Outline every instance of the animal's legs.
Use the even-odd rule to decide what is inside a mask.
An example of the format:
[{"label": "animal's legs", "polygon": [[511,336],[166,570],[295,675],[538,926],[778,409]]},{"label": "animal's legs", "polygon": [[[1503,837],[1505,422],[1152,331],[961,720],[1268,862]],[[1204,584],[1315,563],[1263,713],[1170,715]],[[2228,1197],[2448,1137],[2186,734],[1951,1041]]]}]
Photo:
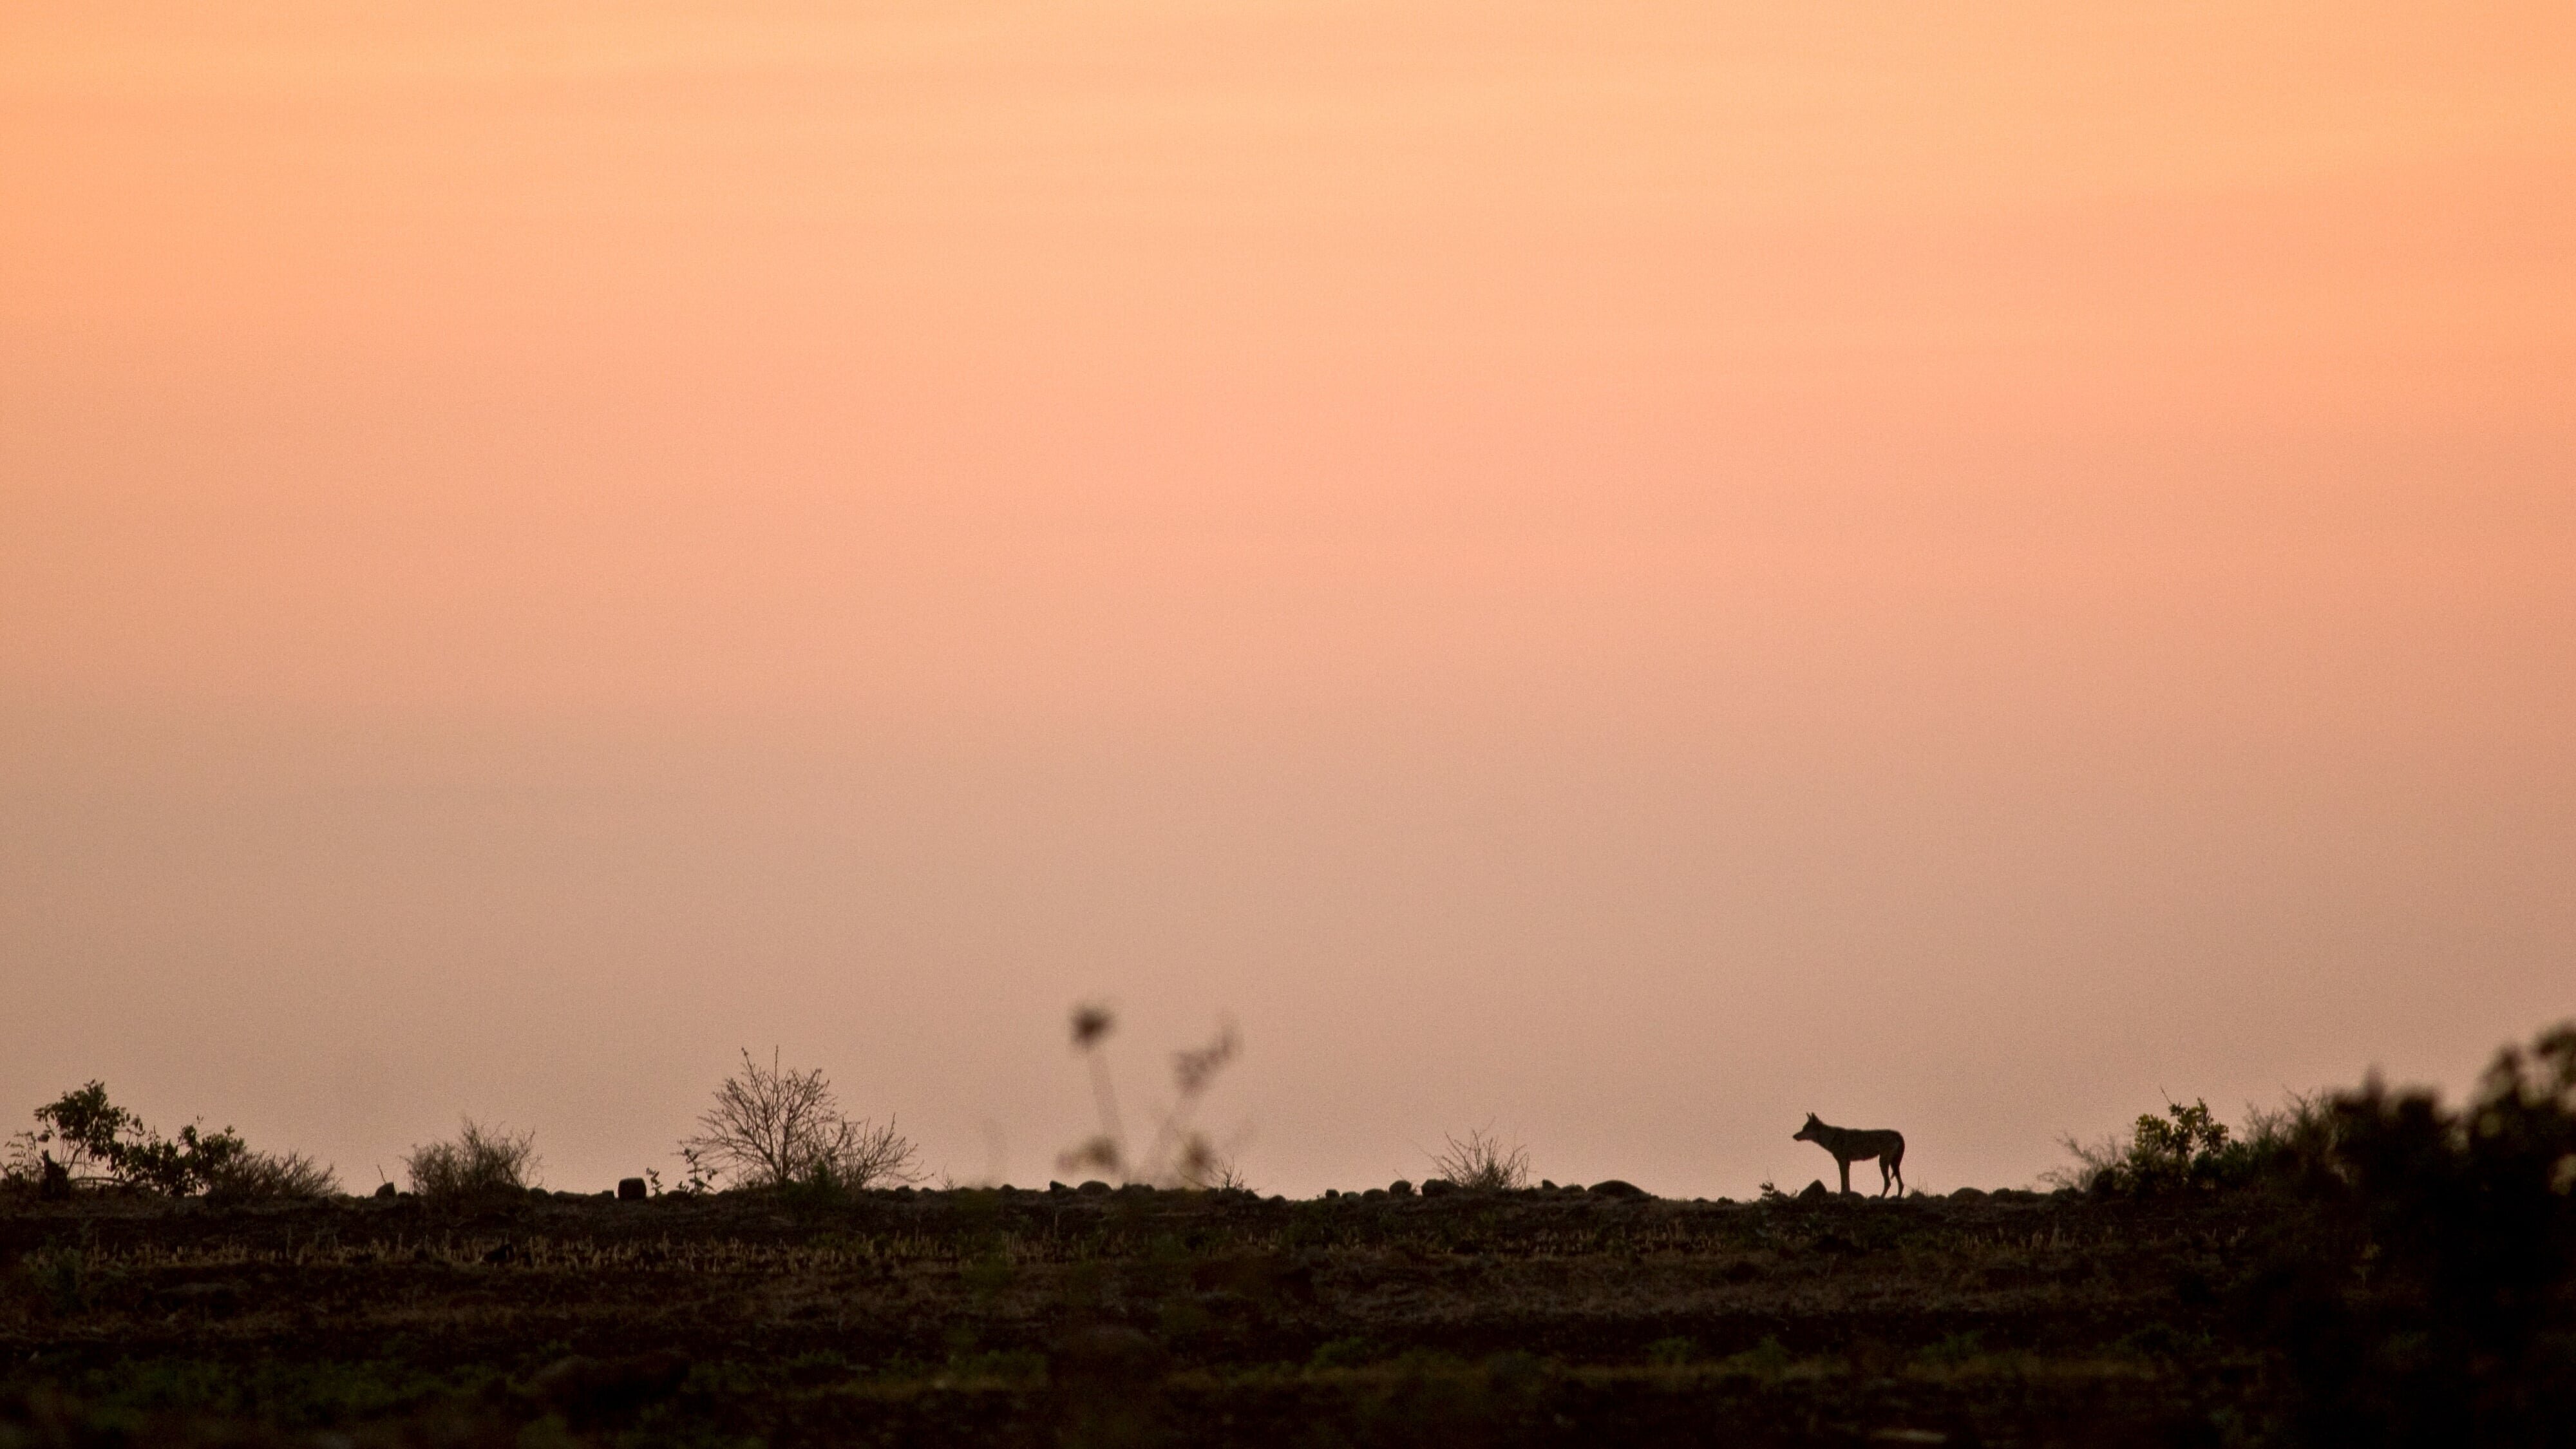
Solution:
[{"label": "animal's legs", "polygon": [[1841,1187],[1842,1194],[1846,1196],[1852,1195],[1849,1183],[1850,1159],[1837,1157],[1837,1163],[1840,1171]]}]

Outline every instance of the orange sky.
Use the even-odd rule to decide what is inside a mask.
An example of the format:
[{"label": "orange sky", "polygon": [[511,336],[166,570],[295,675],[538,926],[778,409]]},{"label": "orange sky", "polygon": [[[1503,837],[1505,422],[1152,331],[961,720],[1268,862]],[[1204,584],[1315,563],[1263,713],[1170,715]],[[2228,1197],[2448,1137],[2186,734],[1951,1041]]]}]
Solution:
[{"label": "orange sky", "polygon": [[1842,7],[1301,4],[260,6],[0,4],[0,969],[20,1007],[0,1112],[98,1075],[157,1120],[202,1113],[331,1157],[358,1187],[464,1110],[536,1129],[558,1180],[586,1186],[663,1159],[736,1045],[778,1043],[916,1129],[946,1170],[1041,1179],[1085,1102],[1057,1029],[1077,996],[1124,1003],[1132,1075],[1230,1011],[1251,1051],[1219,1107],[1256,1182],[1296,1192],[1416,1172],[1442,1132],[1489,1124],[1529,1141],[1540,1172],[1715,1194],[1817,1173],[1798,1117],[1902,1126],[1931,1185],[2018,1182],[2167,1093],[2233,1106],[2383,1065],[2459,1083],[2494,1045],[2576,1005],[2576,18],[2564,6],[1980,7],[1970,16]]}]

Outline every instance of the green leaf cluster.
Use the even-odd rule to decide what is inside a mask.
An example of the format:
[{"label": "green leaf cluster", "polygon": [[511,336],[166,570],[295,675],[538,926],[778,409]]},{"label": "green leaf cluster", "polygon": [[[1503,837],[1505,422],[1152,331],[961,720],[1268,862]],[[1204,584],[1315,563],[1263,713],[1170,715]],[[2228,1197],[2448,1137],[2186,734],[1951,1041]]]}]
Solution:
[{"label": "green leaf cluster", "polygon": [[193,1123],[181,1128],[175,1138],[164,1138],[127,1109],[111,1103],[102,1082],[94,1080],[35,1110],[36,1129],[20,1136],[19,1155],[56,1160],[72,1180],[180,1197],[202,1192],[223,1181],[249,1157],[248,1147],[230,1127],[210,1133]]}]

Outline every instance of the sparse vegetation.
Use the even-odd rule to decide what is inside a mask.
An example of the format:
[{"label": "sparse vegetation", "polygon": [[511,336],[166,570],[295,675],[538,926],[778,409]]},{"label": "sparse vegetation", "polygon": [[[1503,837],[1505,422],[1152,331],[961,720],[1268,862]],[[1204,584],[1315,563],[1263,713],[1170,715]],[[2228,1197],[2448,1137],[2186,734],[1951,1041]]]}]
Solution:
[{"label": "sparse vegetation", "polygon": [[[1744,1203],[1655,1200],[1620,1182],[1545,1191],[1414,1192],[1403,1182],[1309,1201],[1099,1185],[799,1196],[682,1192],[645,1199],[500,1192],[457,1212],[390,1195],[234,1210],[218,1173],[199,1203],[118,1185],[104,1147],[158,1140],[95,1094],[42,1118],[41,1161],[80,1160],[85,1192],[0,1206],[0,1444],[525,1443],[1196,1442],[1278,1444],[1705,1442],[1713,1423],[1748,1441],[2542,1446],[2576,1419],[2576,1024],[2501,1053],[2464,1106],[2378,1084],[2292,1102],[2225,1131],[2198,1100],[2148,1116],[2078,1189],[1855,1201],[1821,1188]],[[448,1195],[525,1180],[529,1139],[468,1124],[463,1138],[414,1153],[415,1186]],[[1524,1150],[1480,1129],[1437,1155],[1449,1181],[1507,1189],[1527,1179]],[[743,1087],[793,1088],[805,1122],[839,1121],[818,1076],[773,1064]],[[1185,1097],[1232,1054],[1224,1036],[1183,1060]]]},{"label": "sparse vegetation", "polygon": [[246,1150],[212,1171],[206,1183],[209,1197],[239,1200],[317,1199],[337,1195],[342,1190],[334,1170],[299,1152],[270,1153]]},{"label": "sparse vegetation", "polygon": [[1465,1137],[1447,1136],[1445,1150],[1430,1154],[1437,1175],[1460,1189],[1487,1191],[1511,1191],[1528,1186],[1529,1164],[1525,1146],[1509,1143],[1486,1128],[1471,1129]]},{"label": "sparse vegetation", "polygon": [[916,1148],[889,1119],[884,1125],[845,1116],[823,1071],[782,1068],[776,1057],[764,1068],[745,1049],[740,1072],[719,1085],[714,1103],[700,1119],[700,1131],[680,1144],[693,1183],[719,1179],[737,1187],[774,1188],[799,1185],[849,1192],[921,1181]]},{"label": "sparse vegetation", "polygon": [[402,1160],[413,1191],[425,1198],[450,1199],[525,1191],[538,1164],[532,1132],[513,1133],[501,1128],[486,1128],[469,1118],[464,1120],[458,1138],[417,1147]]},{"label": "sparse vegetation", "polygon": [[2260,1342],[2225,1306],[2284,1226],[2283,1198],[2239,1193],[1744,1203],[1681,1202],[1590,1191],[1425,1195],[1374,1191],[1299,1202],[1132,1186],[1108,1191],[988,1189],[839,1196],[789,1213],[751,1192],[626,1202],[521,1195],[442,1215],[413,1200],[349,1200],[263,1215],[128,1209],[62,1235],[60,1217],[0,1215],[0,1261],[19,1251],[25,1269],[0,1285],[0,1444],[35,1423],[83,1425],[67,1442],[292,1444],[329,1432],[361,1445],[564,1443],[1208,1443],[1302,1445],[1687,1443],[1794,1442],[1865,1442],[1880,1429],[1945,1433],[1953,1443],[2211,1442],[2213,1424],[2265,1424],[2282,1411]]}]

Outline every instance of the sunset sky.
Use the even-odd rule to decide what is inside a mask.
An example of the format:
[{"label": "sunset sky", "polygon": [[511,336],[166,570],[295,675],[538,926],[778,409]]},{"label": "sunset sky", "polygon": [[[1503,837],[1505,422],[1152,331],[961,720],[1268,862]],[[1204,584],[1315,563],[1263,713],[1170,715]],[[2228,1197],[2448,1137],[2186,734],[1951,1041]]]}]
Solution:
[{"label": "sunset sky", "polygon": [[1917,1186],[2019,1185],[2167,1096],[2241,1108],[2381,1068],[2458,1088],[2499,1043],[2576,1013],[2576,11],[2565,5],[1573,4],[1569,3],[157,4],[0,2],[0,1127],[90,1077],[167,1130],[195,1117],[328,1159],[361,1192],[464,1115],[532,1130],[556,1187],[660,1169],[740,1047],[827,1069],[853,1110],[895,1117],[955,1179],[1042,1183],[1089,1122],[1066,1009],[1104,999],[1131,1117],[1164,1085],[1168,1054],[1233,1019],[1246,1043],[1208,1118],[1265,1192],[1420,1178],[1444,1134],[1486,1126],[1528,1145],[1538,1175],[1713,1197],[1832,1173],[1800,1119],[1903,1129]]}]

